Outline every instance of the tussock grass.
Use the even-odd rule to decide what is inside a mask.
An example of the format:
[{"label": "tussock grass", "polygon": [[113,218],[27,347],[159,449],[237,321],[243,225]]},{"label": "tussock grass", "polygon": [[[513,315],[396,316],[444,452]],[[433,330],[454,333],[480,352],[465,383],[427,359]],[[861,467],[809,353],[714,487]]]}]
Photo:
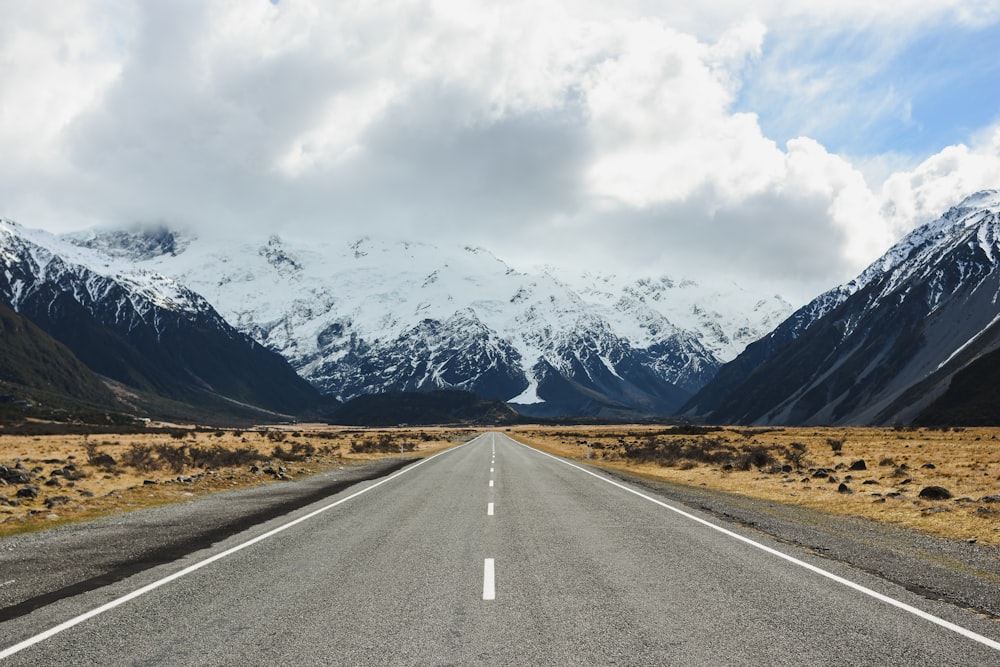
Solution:
[{"label": "tussock grass", "polygon": [[[570,427],[553,428],[524,426],[508,429],[510,435],[554,454],[584,460],[589,447],[591,463],[677,482],[892,523],[948,537],[1000,545],[1000,502],[990,502],[990,496],[1000,496],[1000,428],[937,429],[883,428],[729,428],[690,426],[671,428],[642,426]],[[930,501],[918,497],[925,486],[943,486],[954,495],[950,500]],[[842,483],[851,493],[839,492]]]},{"label": "tussock grass", "polygon": [[[292,427],[265,426],[254,429],[202,429],[173,427],[136,433],[29,435],[0,433],[0,465],[13,468],[18,462],[33,474],[29,485],[39,490],[36,499],[16,498],[20,485],[0,485],[0,535],[12,534],[77,520],[171,502],[185,501],[196,495],[285,480],[372,459],[399,457],[401,443],[408,458],[425,456],[473,437],[476,432],[466,429],[365,429],[332,427],[324,425],[296,425]],[[44,484],[54,478],[59,485]]]}]

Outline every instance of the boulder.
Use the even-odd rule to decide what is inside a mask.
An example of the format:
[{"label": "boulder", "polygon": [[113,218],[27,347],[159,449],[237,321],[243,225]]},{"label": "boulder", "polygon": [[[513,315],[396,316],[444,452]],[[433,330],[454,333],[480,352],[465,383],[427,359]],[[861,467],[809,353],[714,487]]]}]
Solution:
[{"label": "boulder", "polygon": [[947,500],[952,498],[952,493],[944,487],[938,486],[929,486],[923,488],[918,494],[920,498],[931,500]]}]

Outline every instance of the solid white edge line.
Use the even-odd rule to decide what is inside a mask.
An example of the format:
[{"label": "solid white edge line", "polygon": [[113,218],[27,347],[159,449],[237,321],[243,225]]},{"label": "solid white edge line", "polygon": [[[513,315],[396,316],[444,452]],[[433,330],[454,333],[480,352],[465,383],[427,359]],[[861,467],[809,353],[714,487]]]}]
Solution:
[{"label": "solid white edge line", "polygon": [[68,620],[48,630],[24,640],[0,652],[0,660],[4,659],[73,627],[165,585],[226,557],[273,536],[370,491],[440,456],[457,450],[473,443],[485,434],[481,435],[467,442],[432,455],[342,499],[320,508],[238,545],[196,563],[85,613]]},{"label": "solid white edge line", "polygon": [[484,563],[483,590],[482,598],[484,601],[495,600],[495,566],[493,558],[485,558]]},{"label": "solid white edge line", "polygon": [[885,595],[777,550],[767,546],[651,497],[566,460],[552,455],[524,444],[505,436],[514,443],[576,469],[609,484],[653,503],[684,517],[798,566],[916,616],[991,648],[1000,651],[1000,642],[996,641],[905,603]]}]

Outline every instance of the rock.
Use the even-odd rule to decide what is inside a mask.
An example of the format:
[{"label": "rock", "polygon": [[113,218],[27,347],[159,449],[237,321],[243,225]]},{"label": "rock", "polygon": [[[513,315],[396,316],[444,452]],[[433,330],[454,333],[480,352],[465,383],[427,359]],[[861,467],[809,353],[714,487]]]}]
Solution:
[{"label": "rock", "polygon": [[94,497],[94,493],[90,491],[81,489],[77,491],[81,496],[86,498],[90,498]]},{"label": "rock", "polygon": [[829,476],[832,471],[828,469],[824,468],[819,468],[813,473],[812,478],[824,478]]},{"label": "rock", "polygon": [[946,500],[952,498],[952,493],[944,487],[938,486],[929,486],[923,488],[918,495],[921,498],[929,500]]},{"label": "rock", "polygon": [[945,512],[951,512],[952,510],[946,507],[929,507],[921,510],[924,514],[940,513]]},{"label": "rock", "polygon": [[95,466],[102,467],[111,467],[116,465],[116,460],[110,454],[104,453],[100,453],[89,461]]},{"label": "rock", "polygon": [[62,485],[57,478],[51,478],[45,482],[44,481],[44,485],[50,487],[61,487]]},{"label": "rock", "polygon": [[990,503],[1000,503],[1000,495],[989,495],[981,498],[979,502]]},{"label": "rock", "polygon": [[25,484],[31,481],[31,476],[27,471],[17,468],[11,469],[4,466],[0,466],[0,479],[1,479],[10,484]]},{"label": "rock", "polygon": [[879,482],[876,480],[869,479],[862,482],[863,485],[877,485]]},{"label": "rock", "polygon": [[37,498],[40,490],[36,487],[27,486],[29,487],[23,487],[19,489],[16,495],[18,498],[33,499]]},{"label": "rock", "polygon": [[867,470],[866,464],[864,460],[856,460],[847,468],[851,471],[860,471]]},{"label": "rock", "polygon": [[926,469],[936,469],[936,466],[932,463],[926,463],[921,466],[921,468]]},{"label": "rock", "polygon": [[176,481],[180,483],[193,483],[194,479],[190,476],[181,475],[176,478]]},{"label": "rock", "polygon": [[912,483],[914,479],[910,478],[905,478],[907,479],[903,479],[899,484],[900,486]]},{"label": "rock", "polygon": [[55,496],[46,498],[45,505],[50,509],[68,504],[72,499],[68,496]]},{"label": "rock", "polygon": [[978,516],[991,516],[997,513],[994,509],[984,506],[979,506],[973,513],[973,515]]},{"label": "rock", "polygon": [[845,483],[841,483],[837,489],[838,493],[850,495],[854,493]]},{"label": "rock", "polygon": [[873,503],[885,503],[886,501],[887,500],[883,497],[880,497],[873,500]]},{"label": "rock", "polygon": [[833,483],[838,483],[839,479],[835,476],[834,475],[830,475],[827,479],[828,482]]},{"label": "rock", "polygon": [[147,486],[152,485],[156,485],[160,483],[155,480],[148,479],[144,480],[143,485]]}]

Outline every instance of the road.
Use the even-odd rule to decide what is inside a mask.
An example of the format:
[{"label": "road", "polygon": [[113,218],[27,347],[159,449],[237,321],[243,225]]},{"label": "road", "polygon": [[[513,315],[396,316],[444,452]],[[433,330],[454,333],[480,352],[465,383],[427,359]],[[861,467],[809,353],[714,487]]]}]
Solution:
[{"label": "road", "polygon": [[104,587],[67,598],[0,624],[0,653],[4,665],[237,665],[260,664],[349,665],[377,664],[820,665],[1000,664],[1000,625],[944,603],[924,599],[886,581],[669,504],[623,484],[519,444],[499,433],[489,433],[384,478],[361,484],[283,517],[275,518],[211,547]]}]

